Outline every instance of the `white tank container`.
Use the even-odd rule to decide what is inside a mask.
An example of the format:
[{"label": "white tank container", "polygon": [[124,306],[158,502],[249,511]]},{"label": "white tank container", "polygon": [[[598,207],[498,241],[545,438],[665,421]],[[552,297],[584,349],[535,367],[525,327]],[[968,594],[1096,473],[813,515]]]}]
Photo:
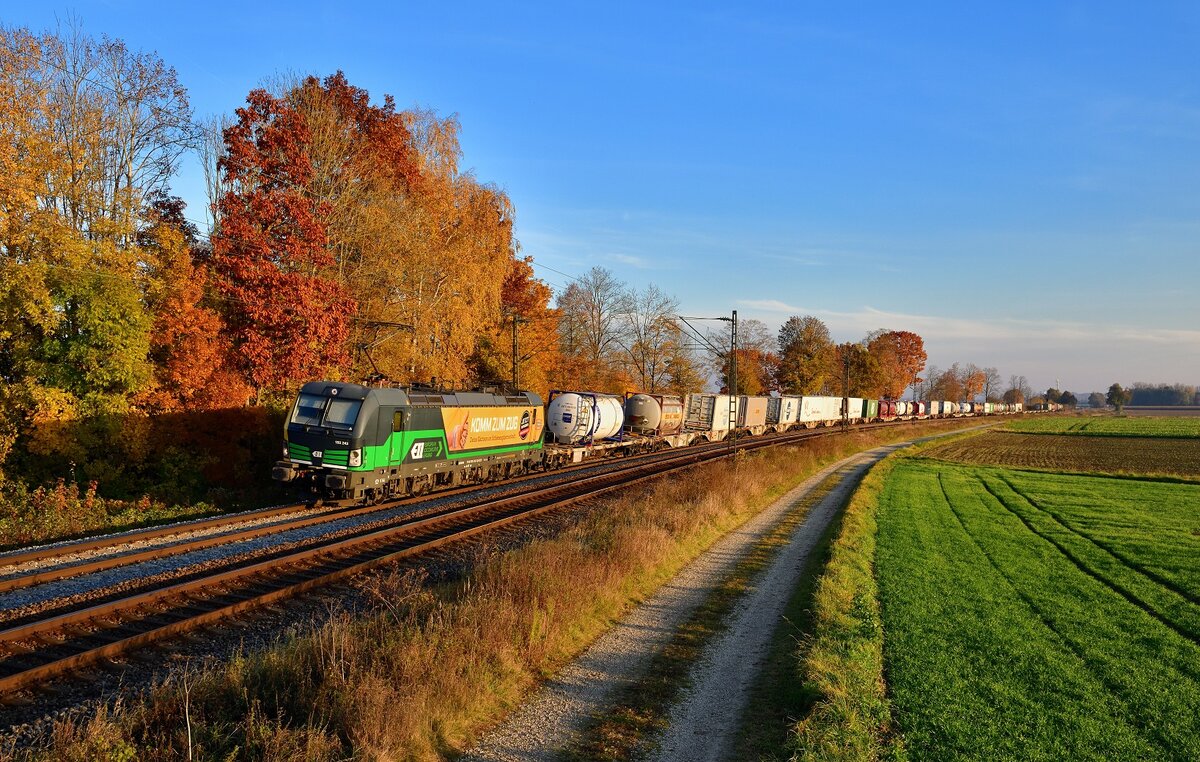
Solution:
[{"label": "white tank container", "polygon": [[610,395],[585,392],[567,392],[556,395],[547,408],[547,425],[557,442],[572,445],[613,437],[619,433],[624,421],[622,398]]}]

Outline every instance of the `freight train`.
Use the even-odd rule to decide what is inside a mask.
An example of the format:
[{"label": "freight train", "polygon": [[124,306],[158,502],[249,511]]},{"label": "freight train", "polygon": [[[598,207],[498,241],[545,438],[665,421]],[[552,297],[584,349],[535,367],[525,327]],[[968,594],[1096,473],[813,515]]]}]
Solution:
[{"label": "freight train", "polygon": [[546,406],[534,392],[504,393],[496,391],[451,392],[419,387],[398,388],[320,381],[304,384],[289,412],[282,455],[272,471],[273,479],[296,486],[312,500],[370,504],[458,485],[494,481],[604,455],[622,455],[806,428],[868,422],[1018,413],[1024,410],[1021,404],[889,400],[812,396],[735,396],[709,393],[682,395],[639,393],[622,396],[582,391],[553,391]]}]

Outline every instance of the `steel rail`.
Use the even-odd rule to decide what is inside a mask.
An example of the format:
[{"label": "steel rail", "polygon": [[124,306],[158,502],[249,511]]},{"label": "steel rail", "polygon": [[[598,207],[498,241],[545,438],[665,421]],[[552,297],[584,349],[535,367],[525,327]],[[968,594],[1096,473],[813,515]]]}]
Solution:
[{"label": "steel rail", "polygon": [[273,517],[282,514],[304,510],[305,504],[290,504],[234,514],[224,514],[184,523],[173,523],[129,531],[118,535],[104,534],[91,538],[50,545],[44,545],[29,550],[0,553],[0,566],[14,566],[50,557],[67,555],[199,530],[218,526]]},{"label": "steel rail", "polygon": [[[141,646],[343,578],[372,567],[441,546],[445,544],[692,465],[729,456],[728,450],[685,454],[671,461],[648,463],[626,469],[426,517],[358,537],[325,544],[287,556],[130,596],[121,600],[74,611],[0,632],[0,642],[14,654],[0,662],[0,693],[8,693]],[[137,620],[112,620],[142,608],[153,612],[141,621],[151,626],[139,629]],[[741,450],[769,444],[747,442]],[[231,585],[243,588],[241,592],[229,592]],[[211,599],[198,596],[218,590]],[[309,563],[309,574],[297,568]],[[152,611],[166,603],[169,610]],[[39,654],[36,646],[49,643]]]},{"label": "steel rail", "polygon": [[[10,567],[54,557],[72,555],[224,526],[230,526],[310,510],[310,503],[294,503],[249,511],[212,516],[192,521],[176,522],[131,530],[117,534],[102,534],[87,538],[40,546],[26,550],[0,551],[0,574],[4,567]],[[494,486],[501,482],[485,482],[440,489],[431,494],[401,497],[365,507],[372,510],[384,510],[434,497],[455,496]],[[565,466],[549,471],[536,471],[503,480],[504,484],[519,484],[529,480],[603,465],[603,461],[592,460]],[[319,513],[326,521],[365,513],[363,506],[343,506]],[[625,461],[658,456],[662,452],[646,452],[627,457]],[[26,586],[25,584],[6,585],[5,581],[0,581],[0,592]],[[156,555],[135,558],[139,561],[162,557]],[[27,584],[39,584],[52,578],[42,578]],[[84,573],[99,570],[89,567]],[[186,545],[185,550],[200,548]],[[714,446],[720,443],[709,443],[704,446]],[[12,575],[18,579],[26,575]]]},{"label": "steel rail", "polygon": [[[430,495],[401,498],[367,506],[350,507],[229,532],[86,560],[0,577],[0,593],[143,562],[184,554],[220,545],[254,539],[262,536],[385,511],[427,500]],[[437,491],[436,498],[468,497],[471,492],[500,485],[517,485],[534,478],[568,477],[571,470],[618,465],[614,462],[593,461],[551,471],[528,474],[501,482]],[[679,454],[680,450],[639,454],[622,460],[623,464],[670,457]],[[62,549],[66,555],[107,546],[102,543],[79,543],[88,547],[78,548],[74,545]],[[210,527],[226,523],[232,527],[251,519],[245,514],[236,514],[228,522],[208,521]],[[117,536],[107,547],[141,541],[143,537]],[[154,532],[160,537],[192,531],[196,525],[188,524],[173,532]],[[286,512],[285,507],[269,509],[269,517]],[[40,549],[31,553],[42,559],[51,556]],[[720,446],[724,443],[708,443],[707,447]],[[293,507],[292,512],[301,512]]]},{"label": "steel rail", "polygon": [[[29,587],[129,565],[184,554],[225,544],[244,541],[272,534],[393,509],[430,500],[430,495],[399,498],[368,506],[353,506],[285,520],[241,530],[237,529],[190,540],[183,540],[140,550],[118,553],[0,577],[0,593]],[[142,534],[109,536],[66,546],[56,546],[63,556],[103,548],[112,548],[157,537],[189,532],[201,527],[194,523],[155,528]],[[613,461],[594,460],[551,471],[541,471],[502,481],[437,491],[436,498],[469,498],[470,493],[499,485],[518,485],[531,479],[568,478],[571,471],[618,465]],[[296,506],[280,506],[262,511],[262,515],[234,514],[221,521],[221,517],[205,520],[206,527],[227,525],[233,527],[254,519],[289,513],[300,513],[303,509]],[[677,456],[681,449],[666,451],[646,452],[624,458],[619,463],[628,464]],[[44,549],[30,551],[28,560],[43,559],[55,555]],[[705,443],[696,449],[726,447],[726,442]],[[783,433],[777,436],[797,435],[799,431]]]},{"label": "steel rail", "polygon": [[[456,541],[694,465],[735,456],[738,452],[788,444],[841,433],[836,427],[742,440],[730,446],[670,451],[673,457],[632,464],[626,468],[420,517],[351,537],[337,538],[272,558],[56,615],[0,631],[0,647],[10,654],[0,661],[0,694],[8,694],[119,654],[345,578],[375,566],[425,552]],[[867,424],[864,429],[891,424]]]}]

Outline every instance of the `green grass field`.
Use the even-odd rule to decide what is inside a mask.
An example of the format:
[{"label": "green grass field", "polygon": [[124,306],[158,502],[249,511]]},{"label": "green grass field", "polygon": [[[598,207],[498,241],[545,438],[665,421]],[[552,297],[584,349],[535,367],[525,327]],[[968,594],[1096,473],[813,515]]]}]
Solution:
[{"label": "green grass field", "polygon": [[1127,417],[1105,416],[1076,416],[1072,417],[1030,417],[1012,421],[1005,427],[1011,430],[1027,433],[1071,434],[1092,436],[1200,438],[1200,417]]},{"label": "green grass field", "polygon": [[885,672],[893,713],[911,759],[1200,759],[1200,485],[1025,472],[923,459],[902,459],[886,481],[879,502],[876,568],[882,609]]}]

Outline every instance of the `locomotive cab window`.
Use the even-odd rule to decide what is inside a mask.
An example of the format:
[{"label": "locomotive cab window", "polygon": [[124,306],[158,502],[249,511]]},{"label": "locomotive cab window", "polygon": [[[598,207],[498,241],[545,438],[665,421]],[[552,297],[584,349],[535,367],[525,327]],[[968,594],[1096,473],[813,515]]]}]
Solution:
[{"label": "locomotive cab window", "polygon": [[326,427],[348,430],[353,428],[362,404],[361,400],[354,400],[331,398],[324,419],[324,423]]},{"label": "locomotive cab window", "polygon": [[394,412],[392,420],[392,432],[401,432],[404,428],[404,412],[398,410]]},{"label": "locomotive cab window", "polygon": [[322,416],[325,410],[326,398],[319,395],[301,393],[298,398],[291,419],[292,423],[307,425],[320,425]]}]

